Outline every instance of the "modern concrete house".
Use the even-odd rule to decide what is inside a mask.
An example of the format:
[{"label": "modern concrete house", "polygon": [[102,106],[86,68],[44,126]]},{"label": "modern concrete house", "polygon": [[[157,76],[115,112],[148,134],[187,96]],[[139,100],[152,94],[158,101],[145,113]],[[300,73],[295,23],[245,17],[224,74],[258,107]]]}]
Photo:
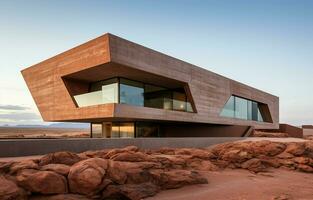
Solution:
[{"label": "modern concrete house", "polygon": [[171,137],[246,136],[253,128],[262,129],[275,129],[279,127],[279,98],[272,95],[175,58],[166,55],[110,34],[106,34],[35,65],[23,70],[22,74],[44,120],[54,122],[62,121],[67,122],[91,122],[91,137],[123,138],[142,137]]}]

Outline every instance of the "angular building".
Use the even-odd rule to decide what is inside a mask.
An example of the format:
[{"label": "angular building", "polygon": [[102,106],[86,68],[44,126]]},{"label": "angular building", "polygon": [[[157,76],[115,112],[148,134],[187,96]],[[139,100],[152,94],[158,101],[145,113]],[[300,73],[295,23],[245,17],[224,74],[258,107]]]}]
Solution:
[{"label": "angular building", "polygon": [[279,125],[279,98],[272,95],[177,59],[110,34],[106,34],[26,69],[22,70],[22,74],[44,120],[54,122],[91,122],[91,137],[123,138],[138,137],[173,137],[246,136],[253,128],[262,129],[276,129]]}]

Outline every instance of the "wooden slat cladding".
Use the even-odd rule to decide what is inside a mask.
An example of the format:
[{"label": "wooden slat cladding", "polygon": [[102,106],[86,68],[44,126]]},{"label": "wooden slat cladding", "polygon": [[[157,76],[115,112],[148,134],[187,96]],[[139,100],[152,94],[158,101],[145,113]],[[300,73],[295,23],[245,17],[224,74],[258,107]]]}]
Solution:
[{"label": "wooden slat cladding", "polygon": [[[44,119],[48,121],[93,121],[126,119],[131,120],[154,120],[190,122],[251,126],[264,129],[278,128],[279,116],[279,101],[278,97],[272,95],[198,67],[183,61],[166,55],[110,34],[106,34],[102,36],[22,71],[23,75],[39,109]],[[157,85],[173,87],[179,86],[187,88],[187,94],[190,99],[192,98],[196,113],[190,113],[118,104],[113,104],[93,106],[78,108],[75,104],[70,94],[75,94],[86,90],[86,83],[111,77],[113,76],[120,76],[144,82],[152,82]],[[259,122],[220,117],[220,113],[223,107],[231,95],[235,95],[256,101],[267,105],[273,121],[272,123]],[[67,82],[73,90],[68,90],[64,82],[65,78],[73,81]]]}]

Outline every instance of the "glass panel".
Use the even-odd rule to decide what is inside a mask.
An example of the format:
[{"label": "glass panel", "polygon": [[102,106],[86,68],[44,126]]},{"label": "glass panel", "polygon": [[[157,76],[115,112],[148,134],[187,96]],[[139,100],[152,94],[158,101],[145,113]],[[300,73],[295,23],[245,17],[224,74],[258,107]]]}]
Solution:
[{"label": "glass panel", "polygon": [[169,98],[164,98],[164,100],[163,109],[168,110],[172,110],[173,108],[173,100]]},{"label": "glass panel", "polygon": [[193,112],[193,110],[192,106],[190,102],[187,102],[186,106],[187,112]]},{"label": "glass panel", "polygon": [[173,109],[176,110],[182,111],[186,111],[186,95],[183,93],[177,92],[173,92]]},{"label": "glass panel", "polygon": [[112,124],[111,138],[119,138],[120,137],[119,132],[119,125],[117,124]]},{"label": "glass panel", "polygon": [[248,100],[247,101],[247,118],[248,120],[252,120],[252,101]]},{"label": "glass panel", "polygon": [[[131,81],[123,79],[121,79],[120,90],[120,103],[128,104],[133,105],[140,106],[144,106],[144,91],[143,84],[135,82],[136,81]],[[129,84],[131,85],[126,85],[126,83]]]},{"label": "glass panel", "polygon": [[98,124],[92,123],[91,126],[91,132],[92,138],[101,138],[102,136],[102,124]]},{"label": "glass panel", "polygon": [[257,121],[258,121],[258,103],[254,102],[252,102],[252,120]]},{"label": "glass panel", "polygon": [[231,96],[225,105],[220,115],[226,117],[234,117],[235,115],[235,102],[234,104],[235,99],[234,96]]},{"label": "glass panel", "polygon": [[264,121],[261,113],[258,107],[258,120],[257,121],[263,122]]},{"label": "glass panel", "polygon": [[134,138],[134,123],[120,123],[120,138]]},{"label": "glass panel", "polygon": [[114,83],[118,83],[118,82],[117,78],[111,78],[113,79],[109,79],[101,81],[95,82],[90,84],[90,92],[102,90],[102,86],[104,85],[108,85]]},{"label": "glass panel", "polygon": [[136,124],[136,137],[159,137],[159,126],[157,124],[145,122],[139,122],[137,123]]},{"label": "glass panel", "polygon": [[79,95],[75,95],[74,98],[78,106],[78,107],[82,107],[95,105],[102,104],[102,91],[94,91],[96,92],[92,92],[84,94]]},{"label": "glass panel", "polygon": [[116,83],[108,85],[106,85],[102,86],[102,90],[98,91],[91,92],[84,94],[79,95],[75,95],[74,98],[78,106],[78,107],[82,107],[95,105],[111,103],[118,103],[118,84]]},{"label": "glass panel", "polygon": [[247,107],[248,101],[245,99],[239,97],[235,97],[235,117],[241,119],[246,119],[247,121]]},{"label": "glass panel", "polygon": [[111,103],[118,103],[118,83],[114,83],[114,84],[107,85],[103,85],[102,88],[102,104]]}]

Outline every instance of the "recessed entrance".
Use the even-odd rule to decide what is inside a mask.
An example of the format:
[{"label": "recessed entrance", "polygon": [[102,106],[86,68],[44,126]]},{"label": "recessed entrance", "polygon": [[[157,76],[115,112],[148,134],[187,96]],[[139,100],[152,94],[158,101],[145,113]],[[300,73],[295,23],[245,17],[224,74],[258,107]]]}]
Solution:
[{"label": "recessed entrance", "polygon": [[159,137],[159,129],[160,129],[158,124],[146,122],[105,122],[101,123],[92,123],[91,126],[91,137],[94,138],[126,138],[145,137]]}]

